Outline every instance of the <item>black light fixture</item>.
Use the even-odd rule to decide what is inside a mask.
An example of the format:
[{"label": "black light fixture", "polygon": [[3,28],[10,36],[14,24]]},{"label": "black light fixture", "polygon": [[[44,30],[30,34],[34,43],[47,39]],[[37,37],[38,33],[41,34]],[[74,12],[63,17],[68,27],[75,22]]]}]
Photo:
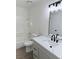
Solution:
[{"label": "black light fixture", "polygon": [[60,4],[62,0],[58,0],[60,1],[57,1],[49,5],[49,7],[52,5],[57,7],[58,5],[59,4]]}]

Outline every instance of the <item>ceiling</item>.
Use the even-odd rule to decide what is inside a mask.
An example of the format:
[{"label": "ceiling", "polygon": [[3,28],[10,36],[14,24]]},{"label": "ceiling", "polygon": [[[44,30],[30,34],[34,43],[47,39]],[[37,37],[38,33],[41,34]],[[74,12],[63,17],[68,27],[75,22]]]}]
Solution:
[{"label": "ceiling", "polygon": [[[16,0],[16,4],[17,6],[26,7],[34,3],[40,1],[38,0]],[[30,2],[29,3],[29,1],[30,1]]]}]

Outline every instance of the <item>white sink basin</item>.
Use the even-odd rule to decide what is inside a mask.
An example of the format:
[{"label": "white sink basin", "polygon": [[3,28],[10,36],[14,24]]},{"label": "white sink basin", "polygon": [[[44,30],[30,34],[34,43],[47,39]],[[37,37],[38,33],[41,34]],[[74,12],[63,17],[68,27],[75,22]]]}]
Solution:
[{"label": "white sink basin", "polygon": [[51,45],[53,47],[61,44],[62,42],[62,40],[58,40],[60,41],[57,43],[53,41],[51,41],[51,37],[48,41],[47,39],[42,41],[50,47]]}]

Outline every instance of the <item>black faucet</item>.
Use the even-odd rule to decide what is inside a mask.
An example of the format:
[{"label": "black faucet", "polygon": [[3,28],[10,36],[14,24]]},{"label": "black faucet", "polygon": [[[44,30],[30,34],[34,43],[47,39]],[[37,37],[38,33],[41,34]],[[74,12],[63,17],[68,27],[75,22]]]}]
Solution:
[{"label": "black faucet", "polygon": [[58,34],[56,34],[56,39],[57,37],[58,36],[60,35]]},{"label": "black faucet", "polygon": [[56,38],[54,34],[51,36],[51,41],[54,41],[55,43]]}]

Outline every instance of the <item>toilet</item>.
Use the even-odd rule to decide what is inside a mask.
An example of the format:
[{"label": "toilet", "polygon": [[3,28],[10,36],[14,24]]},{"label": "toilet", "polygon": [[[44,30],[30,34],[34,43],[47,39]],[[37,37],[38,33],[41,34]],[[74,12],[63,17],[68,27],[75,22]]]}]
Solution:
[{"label": "toilet", "polygon": [[26,48],[26,53],[28,53],[32,51],[32,47],[33,41],[27,41],[25,42],[24,43],[24,44]]},{"label": "toilet", "polygon": [[[28,53],[32,51],[32,49],[33,41],[29,40],[24,42],[24,46],[26,47],[26,53]],[[38,34],[33,33],[31,36],[31,40],[33,37],[36,37],[40,35]]]}]

